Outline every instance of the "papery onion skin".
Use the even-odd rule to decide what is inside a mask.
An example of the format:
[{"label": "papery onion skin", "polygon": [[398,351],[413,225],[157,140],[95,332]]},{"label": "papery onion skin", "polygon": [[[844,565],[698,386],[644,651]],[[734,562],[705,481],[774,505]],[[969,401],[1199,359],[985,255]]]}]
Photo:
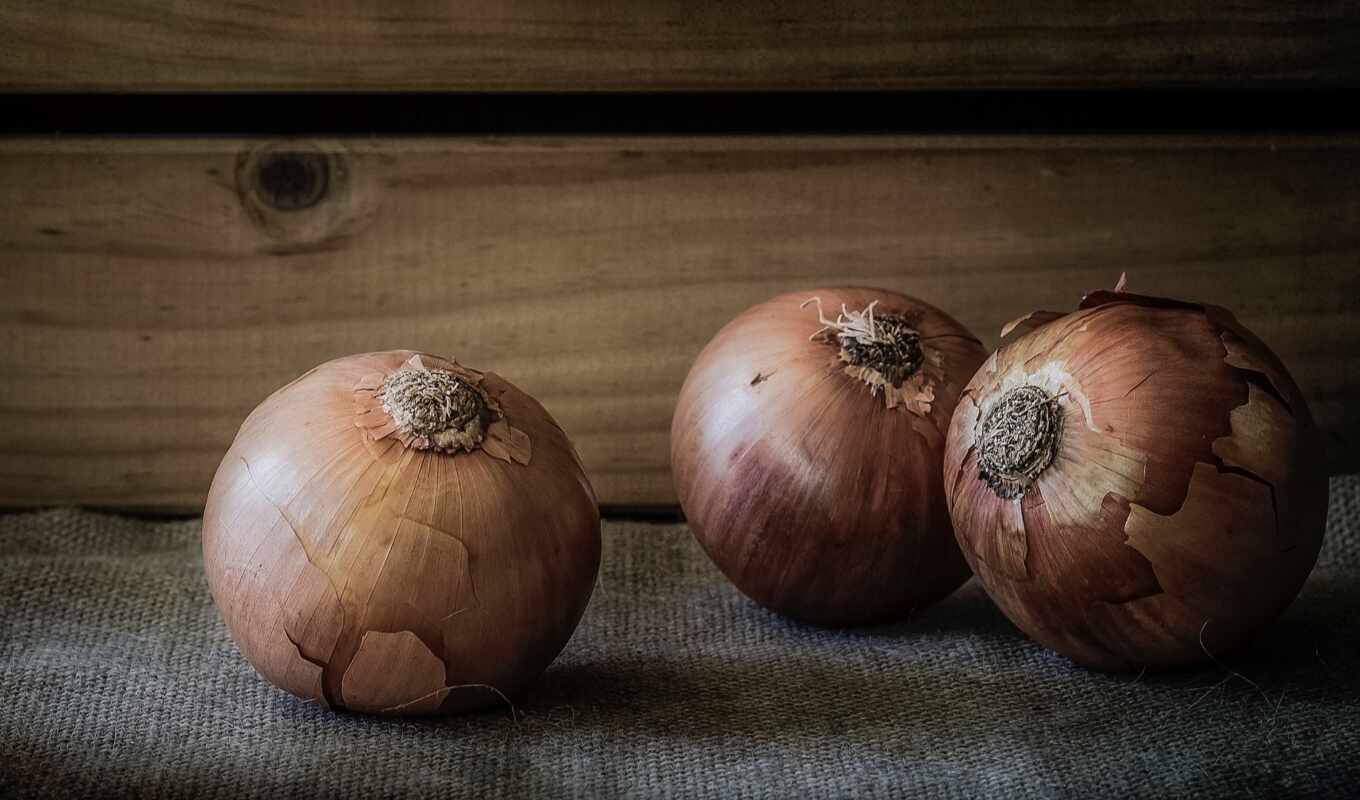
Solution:
[{"label": "papery onion skin", "polygon": [[[203,547],[208,586],[231,634],[256,669],[276,686],[331,707],[401,716],[453,712],[504,703],[540,674],[569,640],[589,601],[600,559],[599,517],[594,495],[573,446],[541,404],[492,373],[480,373],[436,357],[404,350],[348,356],[322,364],[274,393],[246,419],[214,478],[204,515]],[[416,448],[373,421],[390,420],[370,391],[378,380],[412,366],[467,375],[499,411],[496,433],[505,437],[463,453]]]},{"label": "papery onion skin", "polygon": [[[714,562],[742,592],[769,609],[804,621],[828,625],[866,624],[900,619],[954,591],[970,575],[951,531],[941,483],[943,439],[957,395],[987,354],[975,336],[943,312],[908,296],[873,288],[824,288],[785,294],[747,310],[725,326],[698,356],[681,390],[671,429],[671,463],[678,497],[691,529]],[[860,311],[876,301],[875,314],[911,320],[930,363],[904,382],[890,409],[884,392],[847,373],[838,346],[822,337],[809,339],[821,326],[816,308],[801,306],[815,296],[832,317],[841,307]]]},{"label": "papery onion skin", "polygon": [[[1281,613],[1295,597],[1315,563],[1322,542],[1328,487],[1318,434],[1301,391],[1277,357],[1223,308],[1116,292],[1094,292],[1070,315],[1040,312],[1020,320],[965,390],[951,424],[944,469],[951,513],[960,545],[981,584],[1006,615],[1032,638],[1088,667],[1111,670],[1165,669],[1211,661],[1240,645]],[[980,424],[1004,397],[1019,386],[1040,387],[1062,419],[1052,461],[1015,500],[1002,499],[979,473]]]}]

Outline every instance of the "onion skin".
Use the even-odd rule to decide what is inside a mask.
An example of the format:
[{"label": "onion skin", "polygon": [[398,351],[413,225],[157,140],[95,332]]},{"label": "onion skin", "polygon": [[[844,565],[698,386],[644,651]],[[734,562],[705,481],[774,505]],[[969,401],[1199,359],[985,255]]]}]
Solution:
[{"label": "onion skin", "polygon": [[[335,708],[405,716],[460,711],[505,702],[541,673],[567,642],[589,601],[600,559],[599,517],[595,499],[578,457],[561,429],[535,400],[492,373],[479,373],[435,357],[404,350],[351,356],[324,363],[274,393],[247,418],[216,473],[205,510],[202,544],[208,584],[229,630],[247,658],[268,681],[296,695]],[[416,449],[368,421],[389,417],[357,388],[413,365],[474,375],[516,439],[514,458],[491,446],[455,453]]]},{"label": "onion skin", "polygon": [[[829,625],[867,624],[898,619],[949,594],[970,576],[950,529],[941,478],[944,435],[959,391],[987,354],[968,330],[936,308],[897,293],[867,288],[829,288],[786,294],[747,310],[724,327],[698,356],[681,390],[671,429],[671,461],[677,494],[692,530],[713,561],[742,592],[769,609],[803,621]],[[816,309],[799,307],[814,296],[828,309],[862,309],[877,300],[876,314],[909,317],[934,361],[903,384],[903,392],[917,398],[889,409],[885,393],[846,373],[836,343],[808,338],[821,327]]]},{"label": "onion skin", "polygon": [[[1328,490],[1317,431],[1301,392],[1275,354],[1222,308],[1115,292],[1094,292],[1070,315],[1042,311],[1009,325],[1001,345],[968,385],[951,422],[945,468],[950,510],[962,550],[986,591],[1013,623],[1039,642],[1085,666],[1109,670],[1168,669],[1210,661],[1242,644],[1282,612],[1296,595],[1315,563],[1322,542]],[[1062,425],[1052,462],[1016,500],[1002,500],[979,475],[980,423],[1007,392],[1020,385],[1039,386],[1054,400]]]}]

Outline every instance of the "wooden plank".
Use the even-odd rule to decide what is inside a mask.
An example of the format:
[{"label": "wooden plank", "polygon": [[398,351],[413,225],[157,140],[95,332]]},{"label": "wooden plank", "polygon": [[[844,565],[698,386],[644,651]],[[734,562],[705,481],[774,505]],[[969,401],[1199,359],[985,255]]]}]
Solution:
[{"label": "wooden plank", "polygon": [[1202,0],[1101,0],[1079,3],[1009,0],[901,2],[897,0],[792,0],[710,4],[631,0],[597,3],[509,0],[491,4],[443,0],[260,3],[252,0],[0,0],[0,88],[64,90],[560,90],[868,88],[1194,86],[1273,82],[1354,82],[1360,75],[1360,6],[1347,0],[1254,0],[1225,4]]},{"label": "wooden plank", "polygon": [[1347,412],[1360,398],[1360,137],[1271,139],[809,138],[293,141],[101,140],[3,142],[0,157],[0,505],[77,503],[169,509],[196,509],[239,422],[269,391],[314,364],[345,353],[401,347],[431,350],[504,375],[541,399],[576,440],[604,503],[669,503],[668,428],[674,397],[695,354],[727,318],[780,291],[844,282],[884,285],[941,304],[992,345],[1003,322],[1035,308],[1069,309],[1086,289],[1108,286],[1125,270],[1138,290],[1226,304],[1282,355],[1309,396],[1338,453],[1354,453],[1360,418]]}]

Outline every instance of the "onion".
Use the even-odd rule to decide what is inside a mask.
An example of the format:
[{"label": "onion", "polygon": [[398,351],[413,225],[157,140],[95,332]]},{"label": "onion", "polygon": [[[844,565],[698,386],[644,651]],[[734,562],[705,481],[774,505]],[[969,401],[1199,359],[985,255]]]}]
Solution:
[{"label": "onion", "polygon": [[1317,559],[1324,526],[1328,482],[1320,464],[1317,433],[1304,398],[1277,356],[1222,308],[1116,292],[1091,293],[1071,315],[1039,312],[1009,325],[1000,348],[969,383],[951,423],[945,466],[950,511],[963,552],[990,596],[1015,624],[1039,642],[1087,666],[1106,669],[1166,668],[1210,660],[1242,643],[1291,603]]},{"label": "onion", "polygon": [[[714,562],[739,589],[765,607],[802,620],[824,624],[857,624],[897,619],[948,594],[968,578],[968,570],[954,540],[943,495],[941,470],[945,432],[960,390],[986,356],[983,347],[964,327],[936,308],[904,295],[871,288],[836,288],[782,295],[748,310],[726,325],[700,354],[682,387],[671,430],[671,459],[677,495],[693,532]],[[836,320],[821,316],[821,308],[841,310]]]},{"label": "onion", "polygon": [[247,418],[215,475],[204,516],[203,545],[208,585],[232,635],[259,673],[279,687],[332,708],[391,714],[422,714],[472,709],[512,696],[544,670],[569,639],[591,595],[600,556],[599,517],[592,490],[568,438],[537,402],[501,378],[428,355],[397,351],[350,356],[325,363],[277,391]]}]

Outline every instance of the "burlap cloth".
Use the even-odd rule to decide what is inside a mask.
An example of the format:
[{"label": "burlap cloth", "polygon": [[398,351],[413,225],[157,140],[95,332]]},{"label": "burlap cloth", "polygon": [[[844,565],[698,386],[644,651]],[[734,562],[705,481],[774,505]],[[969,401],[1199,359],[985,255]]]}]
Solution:
[{"label": "burlap cloth", "polygon": [[204,798],[299,796],[574,797],[1204,797],[1351,796],[1360,786],[1360,475],[1334,481],[1328,537],[1319,566],[1289,613],[1251,648],[1218,667],[1166,676],[1111,676],[1084,671],[1026,641],[972,584],[908,623],[869,630],[823,630],[788,622],[751,604],[725,582],[680,525],[607,522],[602,576],[583,625],[534,693],[515,708],[444,720],[392,721],[328,712],[263,684],[232,644],[210,600],[201,571],[197,522],[150,522],[67,509],[0,517],[0,793],[15,795],[187,795]]}]

